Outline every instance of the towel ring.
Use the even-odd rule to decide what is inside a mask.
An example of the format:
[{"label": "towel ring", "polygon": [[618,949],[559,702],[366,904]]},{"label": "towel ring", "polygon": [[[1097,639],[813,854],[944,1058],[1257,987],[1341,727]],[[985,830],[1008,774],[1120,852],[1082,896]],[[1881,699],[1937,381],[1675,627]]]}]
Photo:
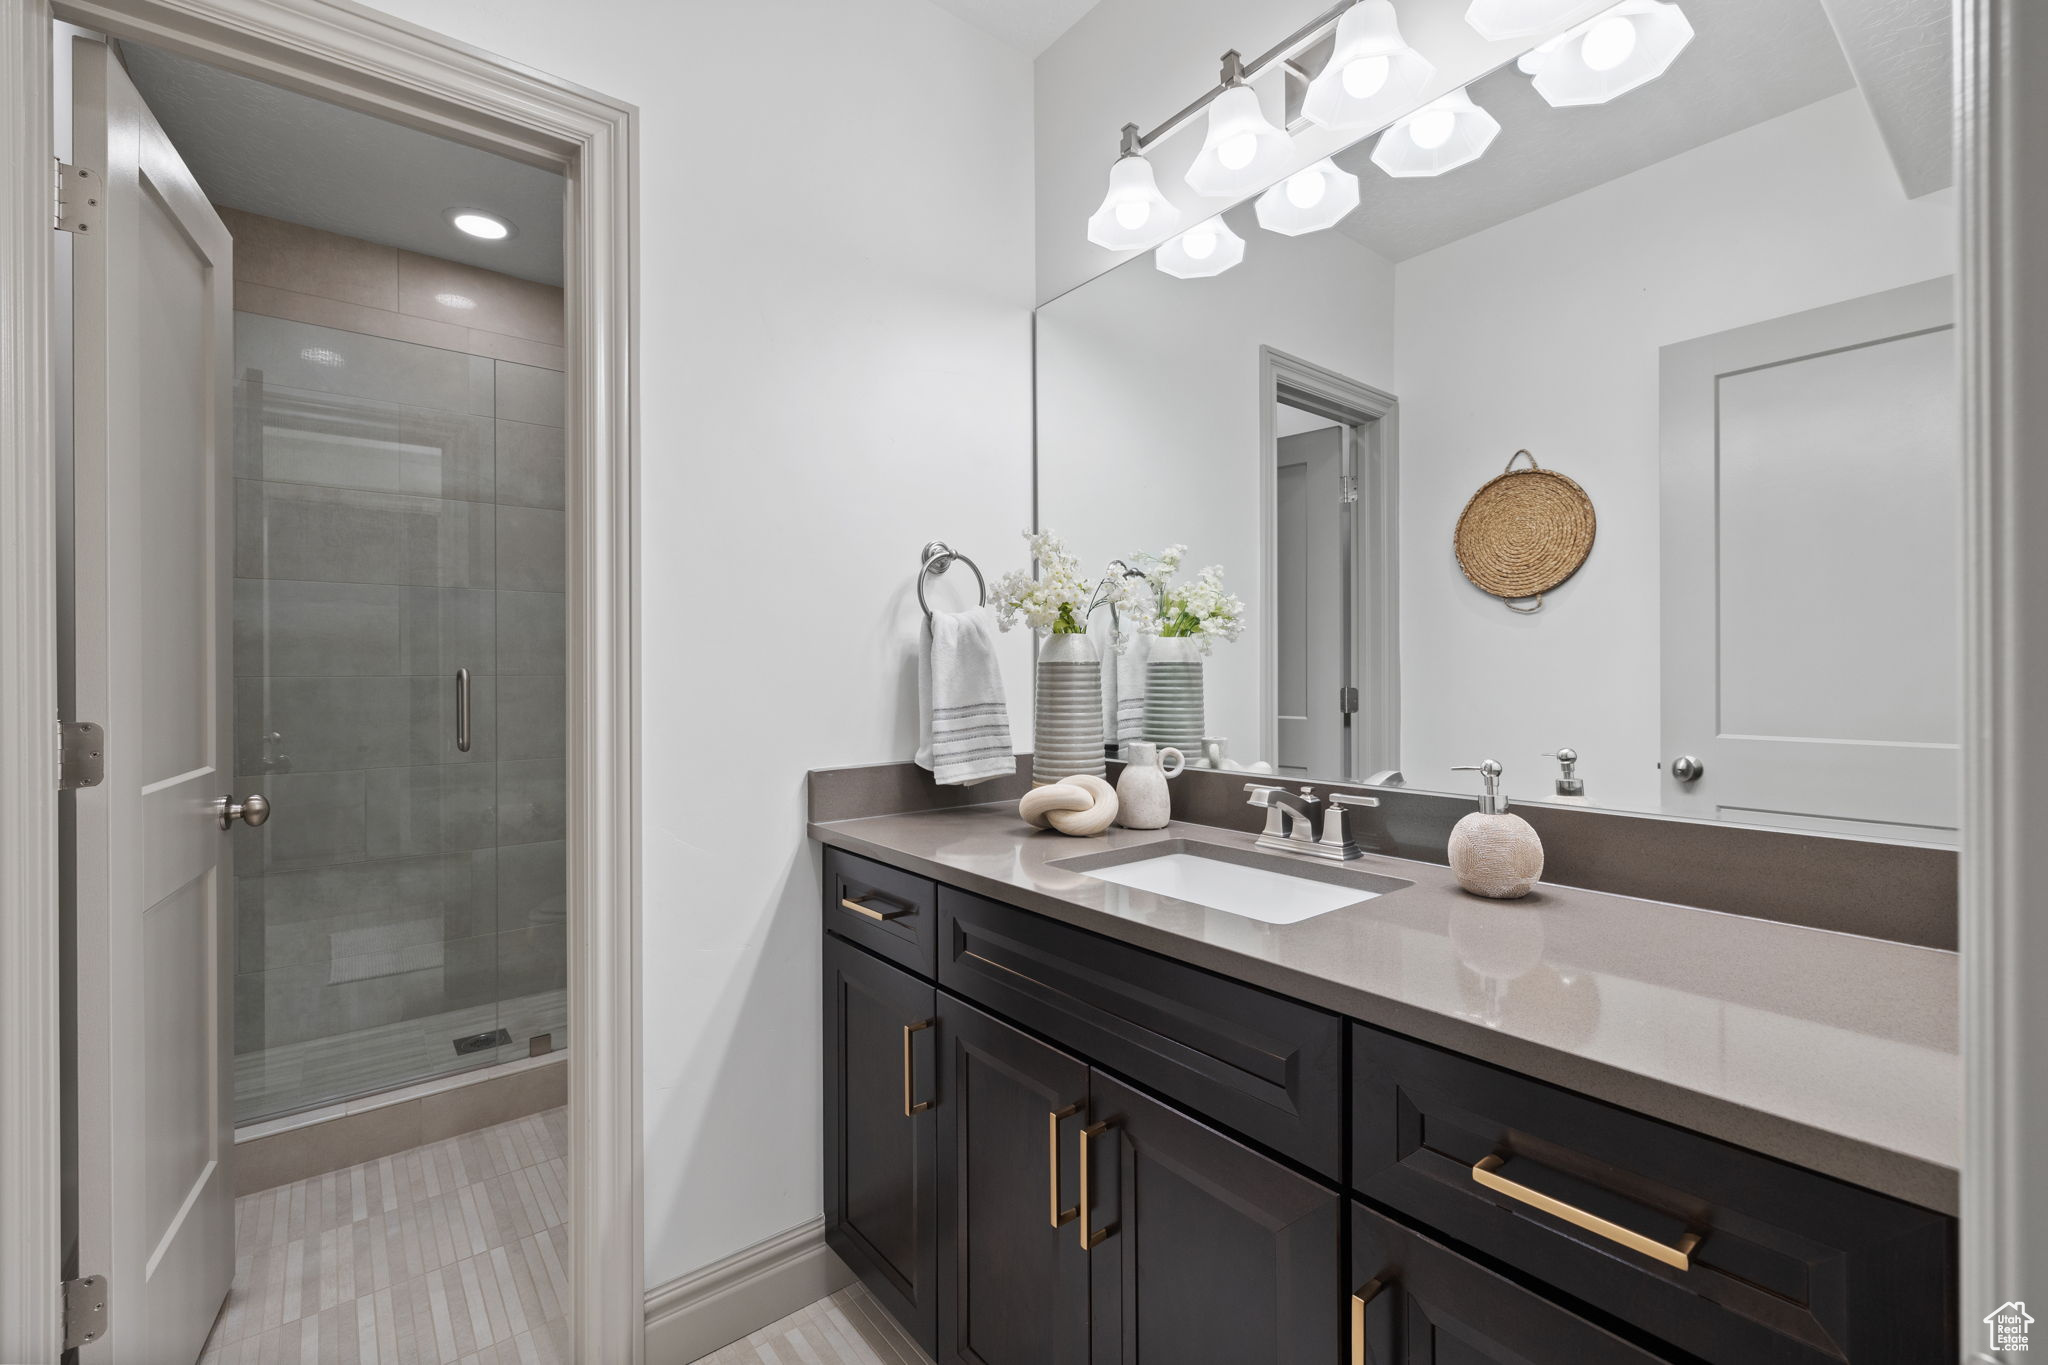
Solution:
[{"label": "towel ring", "polygon": [[938,540],[925,545],[921,553],[921,566],[915,583],[918,601],[929,623],[934,615],[926,600],[925,584],[928,575],[943,575],[956,560],[966,565],[974,574],[977,582],[979,605],[985,607],[988,600],[985,579],[975,562]]}]

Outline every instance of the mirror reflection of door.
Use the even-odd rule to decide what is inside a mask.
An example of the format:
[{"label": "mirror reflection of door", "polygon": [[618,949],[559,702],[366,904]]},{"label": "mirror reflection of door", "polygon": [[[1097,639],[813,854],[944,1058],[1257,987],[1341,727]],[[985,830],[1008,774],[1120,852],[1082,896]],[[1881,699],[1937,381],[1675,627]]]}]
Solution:
[{"label": "mirror reflection of door", "polygon": [[[1950,280],[1944,277],[1663,347],[1663,784],[1666,809],[1679,813],[1888,839],[1953,843],[1959,818],[1959,620],[1960,433]],[[1701,760],[1701,776],[1682,782],[1673,772],[1680,754]]]},{"label": "mirror reflection of door", "polygon": [[1334,421],[1281,403],[1278,409],[1275,526],[1278,596],[1275,626],[1278,766],[1283,773],[1304,777],[1349,776],[1346,698],[1350,680],[1351,635],[1346,588],[1354,535],[1353,505],[1348,499],[1350,432]]}]

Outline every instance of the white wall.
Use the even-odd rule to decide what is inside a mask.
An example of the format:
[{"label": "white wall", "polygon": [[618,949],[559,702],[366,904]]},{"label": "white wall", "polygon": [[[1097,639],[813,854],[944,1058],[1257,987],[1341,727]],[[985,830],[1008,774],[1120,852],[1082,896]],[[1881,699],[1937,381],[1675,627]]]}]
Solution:
[{"label": "white wall", "polygon": [[[747,4],[642,0],[382,0],[385,11],[639,105],[640,135],[645,1077],[648,1281],[657,1285],[817,1215],[821,1206],[818,873],[804,834],[803,777],[809,767],[908,758],[914,746],[915,569],[920,545],[943,537],[988,566],[1016,544],[1030,511],[1031,63],[924,0],[759,0]],[[1028,740],[1028,643],[1007,641],[1007,676],[1019,740]]]},{"label": "white wall", "polygon": [[[1499,758],[1511,795],[1548,796],[1556,769],[1541,753],[1572,745],[1593,804],[1653,810],[1660,806],[1659,539],[1659,347],[1953,272],[1956,234],[1952,191],[1906,200],[1860,93],[1850,90],[1402,263],[1396,269],[1398,394],[1401,400],[1403,768],[1410,784],[1439,790],[1455,784],[1449,765]],[[1521,446],[1583,484],[1598,510],[1598,540],[1588,563],[1533,616],[1518,616],[1465,581],[1451,552],[1451,532],[1464,501]]]},{"label": "white wall", "polygon": [[[1043,53],[1036,62],[1037,299],[1049,300],[1130,256],[1099,248],[1085,239],[1085,221],[1102,200],[1124,123],[1135,122],[1147,133],[1208,89],[1218,78],[1221,54],[1235,47],[1249,62],[1329,8],[1327,0],[1103,0]],[[1396,0],[1404,37],[1438,67],[1424,100],[1464,84],[1534,46],[1534,38],[1488,44],[1462,20],[1471,0]],[[1162,191],[1185,212],[1184,225],[1228,206],[1228,201],[1198,199],[1181,180],[1203,137],[1200,117],[1149,153]],[[1357,140],[1357,134],[1330,134],[1311,126],[1297,136],[1296,165],[1308,164]],[[1268,116],[1278,124],[1282,117],[1281,73],[1276,66],[1255,82]]]},{"label": "white wall", "polygon": [[1040,525],[1059,532],[1092,570],[1109,559],[1180,542],[1189,546],[1182,576],[1221,562],[1227,585],[1247,601],[1250,624],[1239,642],[1218,645],[1205,672],[1207,734],[1229,738],[1234,759],[1273,759],[1260,744],[1259,664],[1272,624],[1261,609],[1257,587],[1262,552],[1260,485],[1260,346],[1267,345],[1375,386],[1387,386],[1393,373],[1394,268],[1355,239],[1330,231],[1287,240],[1255,229],[1247,209],[1230,215],[1234,229],[1248,241],[1244,263],[1216,278],[1181,281],[1138,259],[1044,307],[1038,313]]}]

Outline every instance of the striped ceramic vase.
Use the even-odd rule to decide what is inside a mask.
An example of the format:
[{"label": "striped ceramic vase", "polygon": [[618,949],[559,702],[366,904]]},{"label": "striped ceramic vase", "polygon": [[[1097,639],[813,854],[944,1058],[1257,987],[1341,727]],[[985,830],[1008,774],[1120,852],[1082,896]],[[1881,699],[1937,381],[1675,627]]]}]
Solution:
[{"label": "striped ceramic vase", "polygon": [[1159,746],[1176,748],[1187,754],[1200,754],[1205,726],[1203,664],[1195,640],[1183,637],[1159,637],[1149,641],[1143,735],[1145,740]]},{"label": "striped ceramic vase", "polygon": [[1038,656],[1034,719],[1033,784],[1044,785],[1077,775],[1106,776],[1103,719],[1102,664],[1091,636],[1083,634],[1052,634],[1041,643]]}]

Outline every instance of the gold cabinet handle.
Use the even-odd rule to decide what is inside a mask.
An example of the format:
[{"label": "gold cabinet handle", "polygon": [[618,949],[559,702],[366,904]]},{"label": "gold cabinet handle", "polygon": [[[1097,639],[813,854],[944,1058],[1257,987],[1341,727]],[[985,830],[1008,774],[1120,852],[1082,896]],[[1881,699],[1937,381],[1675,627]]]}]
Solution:
[{"label": "gold cabinet handle", "polygon": [[1381,1279],[1375,1278],[1360,1287],[1351,1297],[1350,1307],[1351,1321],[1351,1365],[1368,1365],[1368,1356],[1366,1336],[1367,1312],[1369,1305],[1385,1287]]},{"label": "gold cabinet handle", "polygon": [[1062,1121],[1079,1113],[1082,1105],[1076,1103],[1057,1111],[1048,1111],[1047,1141],[1048,1159],[1048,1189],[1049,1193],[1048,1212],[1050,1227],[1057,1229],[1080,1214],[1079,1205],[1064,1210],[1060,1208],[1059,1155],[1059,1127]]},{"label": "gold cabinet handle", "polygon": [[1092,1138],[1113,1128],[1113,1121],[1103,1121],[1082,1128],[1079,1135],[1079,1185],[1077,1206],[1079,1243],[1083,1250],[1090,1250],[1117,1231],[1118,1225],[1113,1222],[1096,1231],[1090,1232],[1088,1212],[1092,1201],[1089,1152]]},{"label": "gold cabinet handle", "polygon": [[909,908],[894,908],[886,910],[878,910],[857,899],[843,897],[839,903],[843,908],[878,922],[898,918],[911,913]]},{"label": "gold cabinet handle", "polygon": [[904,1117],[911,1117],[934,1107],[935,1101],[930,1100],[913,1103],[913,1083],[914,1071],[912,1038],[914,1034],[934,1026],[937,1022],[934,1018],[904,1025],[902,1033],[903,1110]]},{"label": "gold cabinet handle", "polygon": [[1505,1158],[1497,1154],[1483,1159],[1472,1167],[1472,1177],[1479,1184],[1678,1270],[1689,1270],[1691,1254],[1702,1240],[1698,1234],[1686,1233],[1675,1246],[1663,1243],[1502,1176],[1498,1171]]}]

